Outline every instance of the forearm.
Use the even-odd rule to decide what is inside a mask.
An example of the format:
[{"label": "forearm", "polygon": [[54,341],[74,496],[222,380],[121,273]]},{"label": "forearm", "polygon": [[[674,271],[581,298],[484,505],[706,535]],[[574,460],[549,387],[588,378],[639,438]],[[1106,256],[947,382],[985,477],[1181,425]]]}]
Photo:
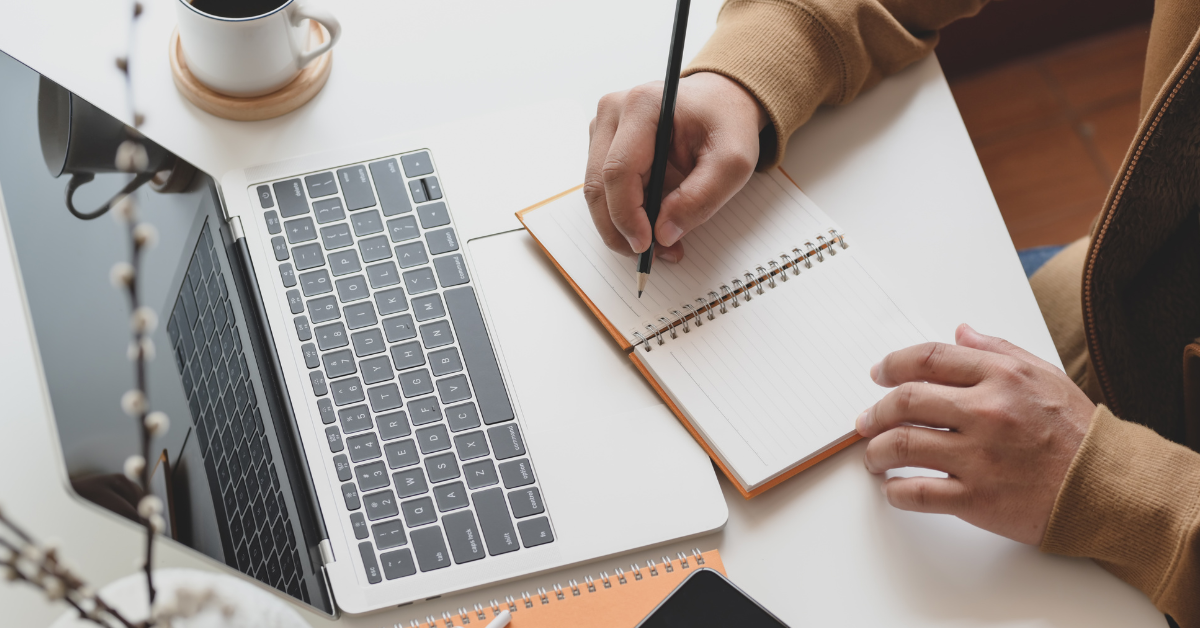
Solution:
[{"label": "forearm", "polygon": [[1041,549],[1052,553],[1093,558],[1107,570],[1146,593],[1159,609],[1173,617],[1182,627],[1200,626],[1200,453],[1168,441],[1147,428],[1117,419],[1101,405],[1059,491]]},{"label": "forearm", "polygon": [[977,13],[987,0],[728,0],[721,10],[716,31],[683,75],[706,71],[722,74],[740,83],[761,102],[772,123],[762,134],[759,168],[766,168],[780,163],[787,138],[823,104],[834,105],[850,102],[858,93],[928,54],[937,43],[938,30],[956,19]]}]

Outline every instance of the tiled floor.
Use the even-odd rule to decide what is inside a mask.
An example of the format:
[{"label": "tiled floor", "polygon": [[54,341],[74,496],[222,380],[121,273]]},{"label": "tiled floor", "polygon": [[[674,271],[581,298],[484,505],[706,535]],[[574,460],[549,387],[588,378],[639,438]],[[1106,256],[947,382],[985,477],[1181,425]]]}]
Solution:
[{"label": "tiled floor", "polygon": [[1099,210],[1137,128],[1141,85],[1149,25],[1139,25],[953,81],[951,88],[1016,248],[1069,242],[1087,233],[1088,227]]}]

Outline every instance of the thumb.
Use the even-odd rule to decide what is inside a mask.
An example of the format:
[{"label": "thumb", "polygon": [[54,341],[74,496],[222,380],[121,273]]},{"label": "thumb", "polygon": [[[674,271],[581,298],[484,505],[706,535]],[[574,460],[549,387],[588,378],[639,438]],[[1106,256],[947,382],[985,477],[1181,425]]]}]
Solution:
[{"label": "thumb", "polygon": [[964,322],[956,330],[955,337],[957,345],[980,350],[1005,355],[1022,361],[1037,367],[1061,373],[1060,369],[1027,351],[1004,339],[982,334],[975,330]]},{"label": "thumb", "polygon": [[743,187],[753,173],[754,162],[736,154],[721,154],[707,153],[698,156],[695,166],[679,186],[664,198],[655,228],[656,238],[660,244],[670,247],[680,240],[684,234],[704,223],[738,191]]}]

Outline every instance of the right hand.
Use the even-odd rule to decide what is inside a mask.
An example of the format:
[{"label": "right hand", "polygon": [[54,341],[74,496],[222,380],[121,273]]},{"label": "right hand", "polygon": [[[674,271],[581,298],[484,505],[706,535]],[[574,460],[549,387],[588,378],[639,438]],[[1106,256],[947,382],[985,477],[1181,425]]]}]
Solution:
[{"label": "right hand", "polygon": [[[656,255],[674,263],[683,257],[682,236],[706,221],[749,181],[759,157],[759,132],[770,122],[767,114],[754,97],[737,82],[718,74],[701,72],[679,80],[665,193],[653,234],[657,240]],[[649,180],[662,95],[662,81],[603,96],[590,126],[590,143],[584,193],[595,225],[607,247],[630,257],[647,249],[651,241],[651,228],[644,206],[644,189]]]}]

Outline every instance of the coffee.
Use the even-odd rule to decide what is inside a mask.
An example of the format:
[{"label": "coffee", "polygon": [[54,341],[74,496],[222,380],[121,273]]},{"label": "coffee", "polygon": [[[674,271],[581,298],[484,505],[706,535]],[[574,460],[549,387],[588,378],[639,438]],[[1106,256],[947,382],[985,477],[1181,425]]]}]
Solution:
[{"label": "coffee", "polygon": [[234,19],[257,17],[271,12],[287,4],[289,0],[192,0],[191,5],[194,9],[215,17]]}]

